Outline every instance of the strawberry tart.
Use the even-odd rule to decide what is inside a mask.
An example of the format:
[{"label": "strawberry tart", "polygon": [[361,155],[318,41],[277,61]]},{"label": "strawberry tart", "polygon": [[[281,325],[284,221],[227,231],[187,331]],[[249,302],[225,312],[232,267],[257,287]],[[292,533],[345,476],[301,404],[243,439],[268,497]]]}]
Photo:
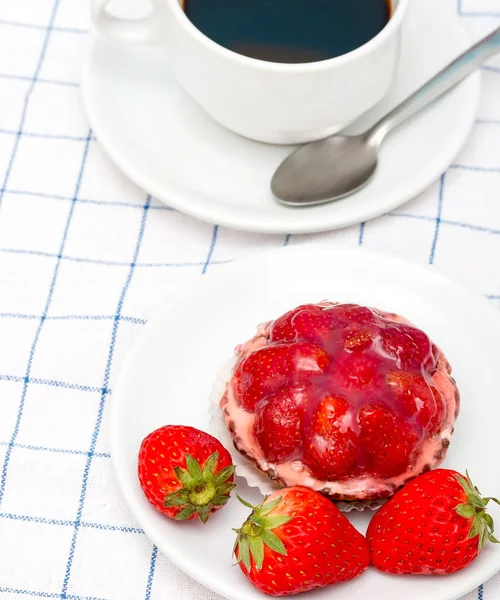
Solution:
[{"label": "strawberry tart", "polygon": [[260,325],[254,338],[236,348],[236,362],[220,403],[226,426],[237,450],[270,478],[283,486],[304,485],[338,500],[355,501],[390,497],[407,482],[422,473],[436,467],[444,460],[459,410],[459,394],[448,362],[442,352],[425,334],[400,316],[357,305],[324,302],[297,307],[276,320]]}]

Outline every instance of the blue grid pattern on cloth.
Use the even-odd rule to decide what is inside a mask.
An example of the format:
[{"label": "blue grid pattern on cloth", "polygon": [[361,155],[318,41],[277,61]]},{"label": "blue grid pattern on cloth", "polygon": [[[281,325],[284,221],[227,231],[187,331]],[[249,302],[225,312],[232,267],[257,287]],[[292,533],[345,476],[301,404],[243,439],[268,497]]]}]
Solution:
[{"label": "blue grid pattern on cloth", "polygon": [[[213,600],[217,597],[178,571],[149,543],[119,499],[110,466],[105,419],[114,376],[128,348],[164,297],[213,268],[262,248],[299,243],[308,236],[266,236],[238,233],[194,221],[149,197],[126,180],[103,155],[78,106],[79,71],[88,27],[87,0],[19,0],[0,6],[0,174],[0,397],[0,586],[2,598],[58,598],[72,600],[126,600],[163,598]],[[428,190],[399,210],[366,224],[315,237],[394,252],[435,266],[465,282],[500,306],[500,202],[500,60],[483,67],[483,97],[472,140],[454,165]],[[500,0],[439,0],[454,5],[473,35],[481,35],[500,23]],[[467,600],[499,597],[500,583],[498,576],[467,596]],[[50,112],[53,99],[60,113]]]}]

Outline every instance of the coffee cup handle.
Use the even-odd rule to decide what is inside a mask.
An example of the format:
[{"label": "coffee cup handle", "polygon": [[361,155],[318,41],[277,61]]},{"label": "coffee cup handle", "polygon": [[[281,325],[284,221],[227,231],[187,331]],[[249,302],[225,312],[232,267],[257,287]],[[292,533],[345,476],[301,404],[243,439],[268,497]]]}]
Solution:
[{"label": "coffee cup handle", "polygon": [[162,6],[164,6],[164,0],[151,0],[151,11],[147,16],[137,19],[125,19],[112,15],[106,8],[111,0],[91,0],[91,14],[93,23],[97,30],[108,38],[117,41],[138,44],[145,44],[156,43],[160,41],[162,36],[162,27],[164,23],[164,16]]}]

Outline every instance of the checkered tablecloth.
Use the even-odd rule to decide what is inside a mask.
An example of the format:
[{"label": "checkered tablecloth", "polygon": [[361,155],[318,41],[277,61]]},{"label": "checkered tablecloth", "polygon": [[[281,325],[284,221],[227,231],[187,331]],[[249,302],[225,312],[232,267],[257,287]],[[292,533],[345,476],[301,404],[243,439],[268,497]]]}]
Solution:
[{"label": "checkered tablecloth", "polygon": [[[162,301],[186,284],[227,262],[263,249],[315,239],[333,244],[362,245],[435,265],[444,273],[471,286],[500,306],[500,58],[482,69],[483,89],[478,119],[468,145],[447,173],[421,196],[391,214],[360,226],[315,236],[269,236],[239,233],[196,221],[164,206],[133,185],[112,165],[93,136],[80,105],[79,77],[86,50],[89,21],[87,0],[1,0],[0,5],[0,599],[48,598],[126,600],[216,600],[216,596],[187,577],[156,551],[129,514],[112,473],[108,446],[107,415],[114,379],[131,344]],[[476,38],[500,24],[500,0],[435,0],[455,5],[472,37]],[[466,597],[491,600],[500,598],[499,576]]]}]

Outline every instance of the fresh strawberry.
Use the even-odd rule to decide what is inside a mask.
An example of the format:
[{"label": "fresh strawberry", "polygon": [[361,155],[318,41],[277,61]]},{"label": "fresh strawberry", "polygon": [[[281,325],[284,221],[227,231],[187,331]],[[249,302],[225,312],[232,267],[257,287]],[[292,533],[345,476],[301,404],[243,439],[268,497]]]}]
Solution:
[{"label": "fresh strawberry", "polygon": [[407,422],[397,415],[389,408],[374,404],[365,404],[359,412],[359,421],[361,430],[359,435],[360,443],[368,468],[373,472],[384,477],[391,477],[405,472],[411,462],[410,458],[419,440],[413,428]]},{"label": "fresh strawberry", "polygon": [[321,348],[312,344],[303,342],[292,344],[282,344],[264,347],[249,354],[237,367],[237,388],[241,404],[247,410],[252,411],[259,401],[282,388],[288,383],[299,383],[307,381],[308,377],[321,373],[327,368],[329,361],[327,353]]},{"label": "fresh strawberry", "polygon": [[301,422],[304,411],[304,407],[307,402],[307,388],[301,386],[283,389],[268,397],[263,408],[262,407],[257,415],[254,427],[254,432],[269,461],[281,461],[289,457],[292,452],[301,448]]},{"label": "fresh strawberry", "polygon": [[357,435],[352,428],[352,414],[349,410],[349,406],[346,400],[340,396],[326,396],[320,401],[312,418],[307,435],[308,442],[304,452],[304,462],[315,477],[321,480],[330,481],[342,478],[352,473],[356,462],[358,452],[357,447]]},{"label": "fresh strawberry", "polygon": [[235,530],[237,535],[234,551],[241,570],[257,589],[272,596],[296,594],[351,579],[361,574],[370,563],[369,547],[365,539],[330,501],[318,493],[303,487],[293,487],[276,491],[257,507],[242,501],[244,505],[252,509],[252,513],[239,530]]},{"label": "fresh strawberry", "polygon": [[486,542],[499,543],[493,534],[494,525],[491,516],[486,513],[486,508],[490,500],[500,504],[496,498],[483,498],[469,477],[452,470],[439,469],[420,476],[409,483],[375,514],[368,527],[367,536],[371,548],[373,565],[381,571],[398,574],[450,574],[466,567],[477,557]]},{"label": "fresh strawberry", "polygon": [[396,371],[388,374],[386,378],[389,388],[392,389],[397,400],[397,405],[402,413],[410,417],[415,417],[422,426],[433,432],[438,431],[443,424],[443,420],[447,417],[445,407],[440,400],[439,392],[433,385],[429,384],[421,374]]},{"label": "fresh strawberry", "polygon": [[423,364],[426,369],[433,371],[436,365],[436,361],[433,352],[433,345],[426,334],[420,330],[414,327],[396,322],[393,326],[386,328],[382,335],[382,344],[385,350],[397,359],[399,368],[406,370],[410,369],[419,371]]},{"label": "fresh strawberry", "polygon": [[149,502],[158,510],[169,517],[179,520],[190,520],[198,517],[204,524],[211,514],[224,506],[229,499],[231,490],[235,487],[233,480],[234,467],[229,453],[218,440],[206,433],[192,427],[167,425],[156,430],[143,439],[139,453],[138,472],[140,485]]},{"label": "fresh strawberry", "polygon": [[298,314],[305,309],[310,309],[316,312],[321,312],[321,309],[315,305],[309,304],[304,304],[286,313],[274,322],[271,332],[270,339],[274,342],[291,342],[296,341],[296,332],[292,325],[292,319]]}]

